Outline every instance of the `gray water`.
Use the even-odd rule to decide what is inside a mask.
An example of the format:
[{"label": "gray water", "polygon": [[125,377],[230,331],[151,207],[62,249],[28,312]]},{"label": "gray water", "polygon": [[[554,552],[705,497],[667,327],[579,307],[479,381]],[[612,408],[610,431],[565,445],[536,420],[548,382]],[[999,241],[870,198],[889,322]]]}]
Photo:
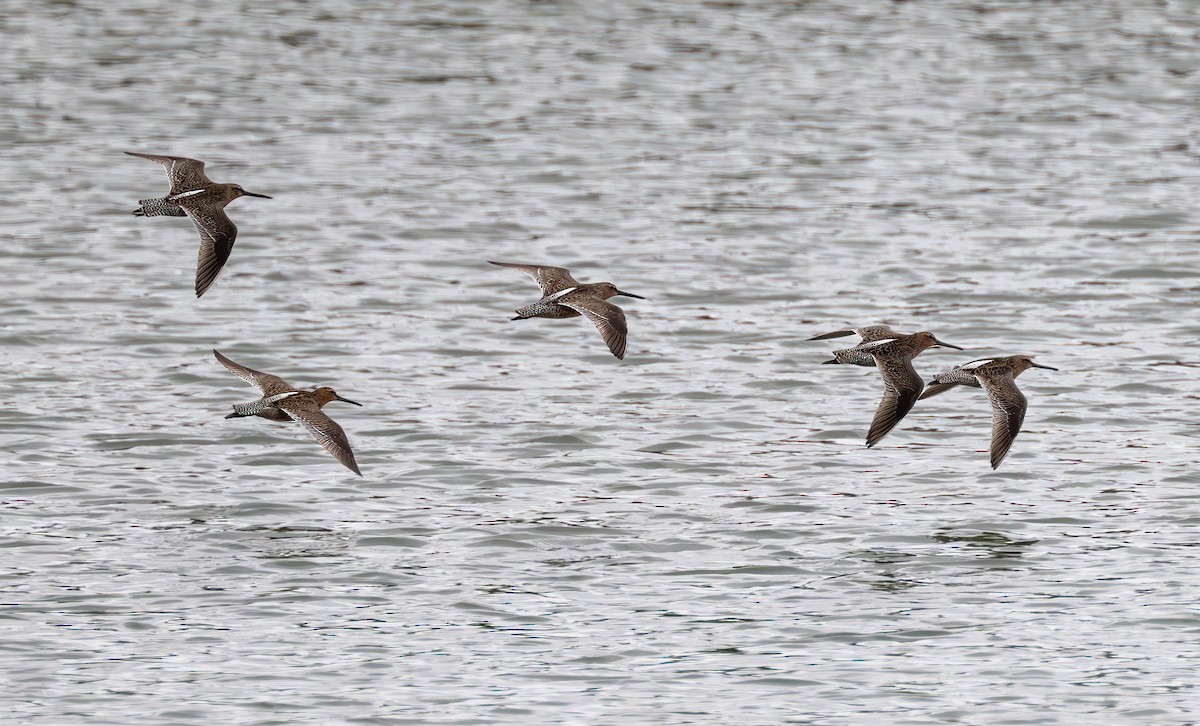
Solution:
[{"label": "gray water", "polygon": [[[1197,452],[1200,129],[1200,7],[1190,2],[741,2],[169,3],[82,1],[4,4],[0,19],[0,321],[3,578],[0,588],[0,700],[11,722],[26,724],[481,724],[485,723],[1194,724],[1200,659],[1200,474]],[[924,375],[985,355],[1026,353],[1061,371],[1030,370],[1019,382],[1031,402],[1024,430],[998,473],[987,466],[990,413],[984,394],[962,389],[922,403],[876,449],[862,443],[882,387],[874,370],[820,365],[834,345],[804,339],[837,328],[887,322],[969,348],[927,351],[917,362]],[[137,200],[166,192],[163,170],[122,150],[201,157],[211,176],[275,198],[236,200],[227,211],[242,230],[228,266],[202,300],[192,294],[197,237],[186,219],[132,217]],[[327,408],[349,433],[365,477],[350,476],[298,426],[221,417],[256,393],[213,361],[211,348],[302,386],[329,384],[367,406]],[[630,317],[629,355],[619,363],[583,320],[507,321],[538,294],[528,278],[486,259],[567,265],[584,281],[610,280],[647,300],[617,299]]]}]

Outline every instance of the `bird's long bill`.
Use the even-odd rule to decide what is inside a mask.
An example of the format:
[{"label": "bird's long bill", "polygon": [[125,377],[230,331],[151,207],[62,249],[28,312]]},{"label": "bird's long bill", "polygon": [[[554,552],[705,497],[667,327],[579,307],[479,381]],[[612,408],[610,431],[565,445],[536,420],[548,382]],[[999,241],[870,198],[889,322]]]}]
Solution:
[{"label": "bird's long bill", "polygon": [[964,350],[962,347],[946,343],[943,342],[934,338],[935,344],[938,346],[950,348],[960,350]]},{"label": "bird's long bill", "polygon": [[618,290],[616,293],[618,295],[626,296],[639,299],[647,299],[642,296]]},{"label": "bird's long bill", "polygon": [[248,196],[263,198],[272,199],[270,196],[263,194],[251,192],[243,190],[243,195]]},{"label": "bird's long bill", "polygon": [[854,334],[854,330],[841,330],[815,336],[806,340],[813,341],[829,339],[848,336]]},{"label": "bird's long bill", "polygon": [[336,396],[335,399],[344,402],[361,407],[363,404],[350,400],[340,396]]},{"label": "bird's long bill", "polygon": [[1054,371],[1058,371],[1059,369],[1048,366],[1035,363],[1031,361],[1030,364],[1033,367],[1045,369]]}]

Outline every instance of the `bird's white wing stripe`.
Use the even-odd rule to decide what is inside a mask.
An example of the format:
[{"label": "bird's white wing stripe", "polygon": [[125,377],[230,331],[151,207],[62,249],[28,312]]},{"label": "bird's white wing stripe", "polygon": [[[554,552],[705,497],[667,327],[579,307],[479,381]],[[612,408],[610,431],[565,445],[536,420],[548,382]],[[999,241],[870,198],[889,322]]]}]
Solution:
[{"label": "bird's white wing stripe", "polygon": [[578,289],[578,287],[571,287],[549,295],[542,302],[553,302]]},{"label": "bird's white wing stripe", "polygon": [[973,361],[962,365],[959,369],[966,371],[972,371],[984,365],[991,363],[995,359],[980,359],[982,360]]},{"label": "bird's white wing stripe", "polygon": [[893,342],[899,338],[887,338],[874,341],[866,342],[856,346],[856,350],[868,350],[889,343]]}]

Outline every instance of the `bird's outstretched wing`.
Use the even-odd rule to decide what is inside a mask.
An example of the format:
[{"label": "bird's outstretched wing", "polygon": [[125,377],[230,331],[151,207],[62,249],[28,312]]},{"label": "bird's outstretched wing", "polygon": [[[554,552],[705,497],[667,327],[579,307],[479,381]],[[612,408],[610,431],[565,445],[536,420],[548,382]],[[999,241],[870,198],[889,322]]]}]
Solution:
[{"label": "bird's outstretched wing", "polygon": [[229,257],[237,235],[237,228],[228,217],[222,208],[215,206],[204,206],[185,210],[192,221],[200,237],[195,283],[196,296],[201,297],[213,283]]},{"label": "bird's outstretched wing", "polygon": [[885,391],[868,432],[866,442],[868,447],[874,446],[908,414],[918,399],[924,384],[908,359],[901,361],[877,361],[885,384]]},{"label": "bird's outstretched wing", "polygon": [[520,270],[531,276],[541,289],[542,296],[545,297],[569,288],[579,286],[579,282],[574,279],[566,268],[550,266],[532,265],[516,263],[489,261],[491,264]]},{"label": "bird's outstretched wing", "polygon": [[294,420],[302,424],[319,443],[342,464],[358,475],[362,475],[356,462],[345,432],[339,425],[323,412],[314,400],[305,396],[297,396],[284,399],[278,402],[277,407],[285,412]]},{"label": "bird's outstretched wing", "polygon": [[1027,399],[1017,387],[1011,371],[998,375],[981,376],[981,383],[990,396],[993,414],[993,421],[990,451],[990,461],[992,468],[996,469],[1006,456],[1021,429],[1027,408]]},{"label": "bird's outstretched wing", "polygon": [[807,340],[811,341],[824,340],[858,334],[862,342],[869,342],[879,340],[901,337],[896,333],[887,325],[873,325],[860,328],[834,331],[812,337]]},{"label": "bird's outstretched wing", "polygon": [[173,195],[202,188],[214,183],[204,174],[205,163],[199,160],[182,157],[155,155],[132,152],[124,152],[127,154],[157,162],[165,166],[170,186],[170,194]]},{"label": "bird's outstretched wing", "polygon": [[216,359],[232,373],[243,380],[259,389],[266,396],[272,396],[297,390],[283,379],[277,376],[260,372],[241,365],[229,359],[214,348],[213,352]]},{"label": "bird's outstretched wing", "polygon": [[578,297],[569,295],[557,302],[588,317],[594,324],[612,353],[617,359],[624,359],[627,343],[627,323],[622,309],[593,295],[579,295]]}]

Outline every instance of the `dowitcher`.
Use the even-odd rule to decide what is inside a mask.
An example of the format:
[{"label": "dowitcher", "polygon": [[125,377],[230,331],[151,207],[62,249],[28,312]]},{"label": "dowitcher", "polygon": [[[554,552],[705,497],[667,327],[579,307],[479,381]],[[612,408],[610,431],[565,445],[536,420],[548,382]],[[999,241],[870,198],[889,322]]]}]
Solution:
[{"label": "dowitcher", "polygon": [[928,348],[937,346],[963,350],[959,347],[939,341],[931,332],[924,331],[913,334],[862,343],[853,350],[865,352],[873,357],[884,381],[885,391],[869,429],[866,440],[867,447],[873,447],[907,415],[921,394],[923,381],[912,365],[912,359]]},{"label": "dowitcher", "polygon": [[[857,334],[860,338],[860,344],[875,341],[902,337],[904,334],[895,332],[888,325],[873,325],[855,329],[834,331],[807,339],[813,341],[824,340]],[[876,367],[875,358],[867,352],[853,348],[837,350],[832,352],[833,358],[823,364],[847,364],[868,367]]]},{"label": "dowitcher", "polygon": [[990,460],[992,468],[996,469],[1006,456],[1022,426],[1027,408],[1027,399],[1016,386],[1015,378],[1030,368],[1040,368],[1054,371],[1058,369],[1036,363],[1028,355],[1015,355],[1005,357],[972,361],[935,376],[920,398],[928,398],[960,385],[983,388],[987,391],[991,402],[993,418]]},{"label": "dowitcher", "polygon": [[240,196],[251,196],[271,199],[266,195],[246,191],[238,184],[215,184],[204,173],[204,162],[188,158],[125,152],[125,153],[160,163],[166,168],[170,187],[168,195],[162,198],[139,200],[140,207],[132,213],[136,216],[189,216],[199,234],[200,244],[195,282],[196,297],[200,297],[211,285],[229,257],[237,235],[237,228],[224,212],[224,206]]},{"label": "dowitcher", "polygon": [[315,439],[342,464],[358,475],[362,475],[343,429],[320,409],[334,400],[361,406],[361,404],[342,397],[329,387],[321,387],[311,391],[297,389],[278,376],[264,373],[245,367],[232,361],[214,349],[215,358],[235,375],[258,388],[264,396],[251,403],[233,405],[234,412],[224,418],[258,416],[280,422],[296,421],[305,426]]},{"label": "dowitcher", "polygon": [[513,321],[535,317],[556,318],[567,318],[586,315],[597,328],[613,355],[619,359],[624,359],[627,342],[627,323],[622,309],[608,302],[608,298],[619,295],[640,299],[646,299],[641,296],[621,291],[610,282],[593,283],[587,284],[576,281],[566,268],[559,267],[488,261],[492,264],[520,270],[530,275],[540,287],[543,298],[536,303],[516,310],[517,315]]}]

